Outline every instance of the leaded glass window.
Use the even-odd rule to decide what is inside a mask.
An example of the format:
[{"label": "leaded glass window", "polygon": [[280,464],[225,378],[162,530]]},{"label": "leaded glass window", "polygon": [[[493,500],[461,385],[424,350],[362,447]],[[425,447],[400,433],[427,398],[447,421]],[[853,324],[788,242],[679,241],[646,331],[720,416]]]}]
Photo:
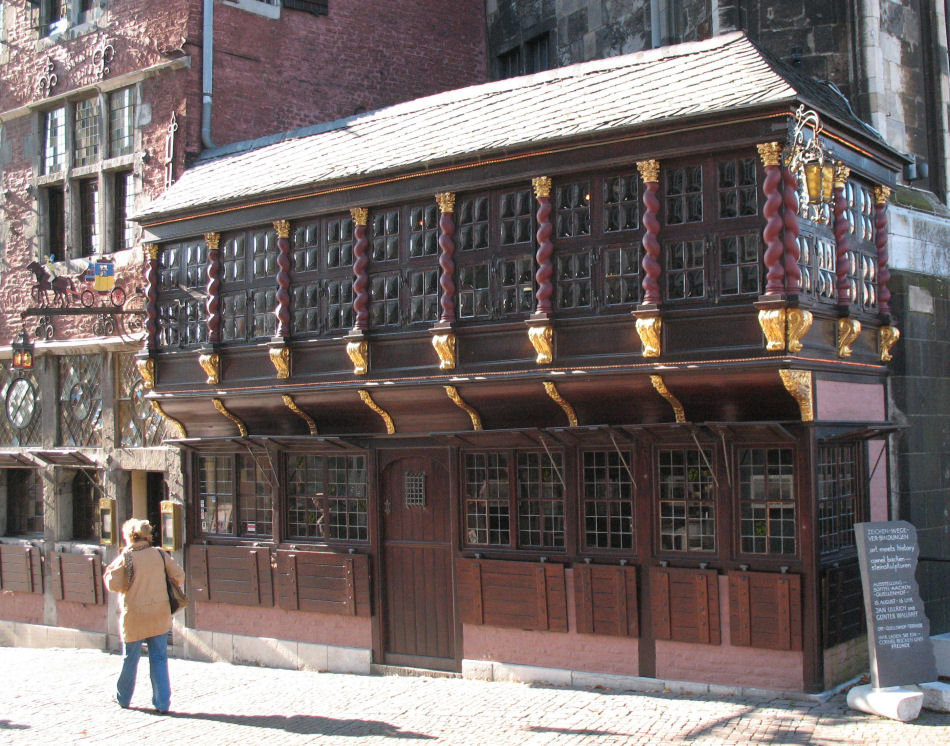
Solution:
[{"label": "leaded glass window", "polygon": [[458,271],[459,280],[458,287],[459,306],[458,311],[459,319],[484,319],[491,318],[492,312],[491,287],[491,275],[489,263],[483,262],[478,264],[460,267]]},{"label": "leaded glass window", "polygon": [[501,310],[504,315],[518,314],[532,311],[534,298],[534,259],[532,255],[526,254],[505,259],[500,262]]},{"label": "leaded glass window", "polygon": [[202,533],[226,535],[232,534],[234,498],[233,457],[229,455],[199,457],[199,474],[198,487],[199,515]]},{"label": "leaded glass window", "polygon": [[391,210],[374,214],[372,224],[372,259],[377,262],[399,259],[399,210]]},{"label": "leaded glass window", "polygon": [[703,221],[703,183],[701,166],[697,165],[670,169],[667,173],[666,206],[666,223],[671,225]]},{"label": "leaded glass window", "polygon": [[469,453],[465,455],[463,488],[466,519],[466,542],[470,545],[497,545],[506,546],[510,544],[510,504],[508,455],[504,453]]},{"label": "leaded glass window", "polygon": [[874,233],[874,200],[870,189],[863,185],[852,180],[847,183],[845,189],[851,233],[851,249],[848,253],[850,264],[848,279],[851,290],[851,305],[866,311],[875,311],[877,307],[878,273],[877,251]]},{"label": "leaded glass window", "polygon": [[409,225],[408,254],[410,258],[426,256],[435,256],[439,251],[438,240],[439,212],[436,205],[411,207],[409,211]]},{"label": "leaded glass window", "polygon": [[64,106],[44,113],[43,125],[43,174],[52,174],[63,170],[66,165],[66,111]]},{"label": "leaded glass window", "polygon": [[630,304],[639,302],[641,295],[642,280],[641,275],[641,260],[642,250],[639,245],[626,247],[610,248],[604,251],[604,263],[605,303],[609,305]]},{"label": "leaded glass window", "polygon": [[608,177],[604,178],[603,196],[604,201],[603,216],[603,231],[612,232],[637,229],[639,225],[639,209],[638,176],[633,174]]},{"label": "leaded glass window", "polygon": [[399,296],[401,280],[399,273],[385,273],[370,276],[370,322],[372,327],[387,326],[397,326],[400,322]]},{"label": "leaded glass window", "polygon": [[60,445],[69,446],[102,446],[101,397],[101,385],[103,368],[101,355],[66,355],[58,357],[59,373],[59,437]]},{"label": "leaded glass window", "polygon": [[114,92],[109,95],[109,157],[132,154],[134,146],[135,102],[133,88],[129,87]]},{"label": "leaded glass window", "polygon": [[565,238],[590,235],[590,187],[588,182],[579,182],[556,186],[555,192],[555,235],[559,238]]},{"label": "leaded glass window", "polygon": [[664,248],[664,255],[667,263],[665,277],[667,288],[666,297],[670,300],[701,298],[706,296],[705,255],[705,242],[702,238],[692,240],[666,242]]},{"label": "leaded glass window", "polygon": [[440,305],[439,307],[440,286],[438,282],[439,274],[438,269],[409,271],[410,323],[433,322],[439,319]]},{"label": "leaded glass window", "polygon": [[533,197],[530,189],[502,193],[499,198],[500,209],[501,245],[512,245],[532,241],[533,215]]},{"label": "leaded glass window", "polygon": [[632,452],[610,451],[584,451],[583,456],[583,483],[584,533],[585,543],[588,548],[632,549],[634,545],[634,490],[631,476]]},{"label": "leaded glass window", "polygon": [[590,308],[592,301],[592,259],[590,251],[584,251],[571,254],[562,254],[556,255],[556,288],[557,308],[562,310],[584,308]]},{"label": "leaded glass window", "polygon": [[731,236],[721,236],[718,241],[720,264],[720,295],[756,294],[760,293],[761,264],[762,250],[760,233],[751,233]]},{"label": "leaded glass window", "polygon": [[460,200],[455,214],[457,223],[456,239],[459,251],[481,250],[489,248],[489,198],[485,196]]},{"label": "leaded glass window", "polygon": [[353,284],[351,280],[329,280],[326,286],[327,309],[326,324],[328,330],[345,330],[351,328],[354,323],[354,318],[352,305],[354,297]]},{"label": "leaded glass window", "polygon": [[798,243],[800,251],[799,265],[802,273],[802,288],[805,293],[821,300],[833,301],[836,297],[836,255],[834,241],[810,235],[803,235],[798,237]]},{"label": "leaded glass window", "polygon": [[119,438],[121,447],[148,447],[160,445],[165,433],[164,419],[151,406],[149,401],[145,398],[148,390],[135,365],[134,355],[123,354],[116,356],[117,366],[117,401]]},{"label": "leaded glass window", "polygon": [[263,469],[256,459],[248,455],[238,455],[237,459],[238,465],[238,483],[237,495],[239,522],[238,527],[238,535],[247,537],[270,536],[273,532],[273,495],[270,484]]},{"label": "leaded glass window", "polygon": [[855,546],[854,525],[857,519],[858,495],[857,460],[857,446],[852,443],[833,445],[826,445],[818,447],[818,493],[817,497],[819,545],[821,553],[830,553]]},{"label": "leaded glass window", "polygon": [[714,552],[716,547],[716,530],[714,482],[710,464],[711,452],[689,448],[661,449],[658,454],[659,468],[658,478],[659,490],[659,527],[660,549],[664,551],[693,552]]},{"label": "leaded glass window", "polygon": [[519,547],[538,547],[563,548],[565,539],[564,528],[564,496],[562,456],[558,453],[520,452],[517,456],[517,499]]},{"label": "leaded glass window", "polygon": [[754,216],[758,213],[757,196],[756,163],[754,158],[733,159],[717,163],[718,182],[719,217],[725,219],[749,216]]},{"label": "leaded glass window", "polygon": [[345,539],[359,541],[368,541],[367,473],[365,457],[361,455],[334,456],[326,456],[326,471],[327,503],[329,511],[328,535],[330,539]]},{"label": "leaded glass window", "polygon": [[73,149],[75,166],[82,166],[94,163],[99,160],[99,120],[100,110],[98,96],[79,101],[75,104],[74,113],[74,127],[73,131],[74,143]]},{"label": "leaded glass window", "polygon": [[39,445],[41,441],[41,431],[40,424],[42,412],[40,389],[33,374],[25,371],[18,371],[12,375],[6,366],[0,366],[0,400],[3,406],[3,413],[0,419],[0,445],[9,446],[18,446]]},{"label": "leaded glass window", "polygon": [[744,448],[739,450],[739,495],[740,551],[749,554],[778,555],[794,555],[796,551],[796,518],[794,450],[789,448]]}]

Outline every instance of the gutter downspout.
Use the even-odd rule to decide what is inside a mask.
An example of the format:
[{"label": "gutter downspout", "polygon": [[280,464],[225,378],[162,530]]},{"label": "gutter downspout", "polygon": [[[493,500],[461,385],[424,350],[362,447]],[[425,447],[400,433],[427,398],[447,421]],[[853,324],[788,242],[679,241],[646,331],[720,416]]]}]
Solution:
[{"label": "gutter downspout", "polygon": [[214,0],[203,0],[202,60],[202,97],[201,138],[202,146],[207,149],[215,147],[211,137],[212,105],[214,34],[213,11]]}]

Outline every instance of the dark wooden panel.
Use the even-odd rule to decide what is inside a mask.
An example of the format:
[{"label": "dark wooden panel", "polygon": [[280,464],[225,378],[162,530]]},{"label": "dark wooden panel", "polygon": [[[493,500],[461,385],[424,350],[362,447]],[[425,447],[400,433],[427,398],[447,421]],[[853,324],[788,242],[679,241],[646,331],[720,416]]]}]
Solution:
[{"label": "dark wooden panel", "polygon": [[735,645],[780,650],[802,650],[802,610],[801,579],[799,575],[753,572],[730,572],[729,577],[731,641]]},{"label": "dark wooden panel", "polygon": [[52,557],[52,579],[55,599],[64,601],[98,605],[104,603],[104,592],[101,561],[98,555],[76,554],[55,552]]},{"label": "dark wooden panel", "polygon": [[369,558],[365,555],[351,555],[326,552],[288,551],[277,551],[277,603],[281,608],[356,616],[371,616]]},{"label": "dark wooden panel", "polygon": [[721,643],[719,607],[718,575],[715,570],[653,567],[651,571],[651,609],[655,638],[717,645]]},{"label": "dark wooden panel", "polygon": [[456,563],[461,617],[463,622],[532,630],[568,631],[564,566],[557,564],[459,558]]},{"label": "dark wooden panel", "polygon": [[0,589],[11,592],[20,592],[41,594],[43,590],[43,580],[41,554],[39,549],[33,546],[11,545],[0,545]]},{"label": "dark wooden panel", "polygon": [[821,570],[821,612],[823,647],[826,649],[855,638],[865,633],[865,616],[860,574],[856,556],[836,563]]},{"label": "dark wooden panel", "polygon": [[196,600],[206,600],[214,602],[267,607],[273,606],[273,583],[270,562],[270,552],[267,548],[219,546],[192,546],[189,553],[190,586]]},{"label": "dark wooden panel", "polygon": [[619,636],[639,636],[637,593],[637,572],[635,567],[580,564],[574,566],[575,601],[578,632]]}]

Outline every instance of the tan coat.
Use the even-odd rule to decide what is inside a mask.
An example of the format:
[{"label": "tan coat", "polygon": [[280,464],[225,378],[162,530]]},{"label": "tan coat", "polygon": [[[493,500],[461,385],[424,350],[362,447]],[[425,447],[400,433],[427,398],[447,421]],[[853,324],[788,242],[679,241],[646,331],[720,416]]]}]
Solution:
[{"label": "tan coat", "polygon": [[[139,541],[125,548],[107,567],[104,576],[107,589],[121,594],[121,630],[123,642],[132,642],[163,634],[169,631],[172,623],[165,578],[166,573],[176,585],[181,585],[185,577],[184,572],[169,554],[152,547],[145,541]],[[133,581],[130,588],[124,564],[124,553],[130,553],[133,567]]]}]

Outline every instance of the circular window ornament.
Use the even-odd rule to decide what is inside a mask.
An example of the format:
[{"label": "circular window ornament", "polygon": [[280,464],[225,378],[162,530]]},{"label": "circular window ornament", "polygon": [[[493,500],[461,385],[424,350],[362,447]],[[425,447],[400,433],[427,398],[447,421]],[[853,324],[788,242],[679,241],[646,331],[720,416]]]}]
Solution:
[{"label": "circular window ornament", "polygon": [[6,396],[5,403],[6,417],[14,429],[21,430],[27,427],[31,422],[35,413],[37,397],[36,391],[31,382],[25,378],[17,378],[9,385]]}]

